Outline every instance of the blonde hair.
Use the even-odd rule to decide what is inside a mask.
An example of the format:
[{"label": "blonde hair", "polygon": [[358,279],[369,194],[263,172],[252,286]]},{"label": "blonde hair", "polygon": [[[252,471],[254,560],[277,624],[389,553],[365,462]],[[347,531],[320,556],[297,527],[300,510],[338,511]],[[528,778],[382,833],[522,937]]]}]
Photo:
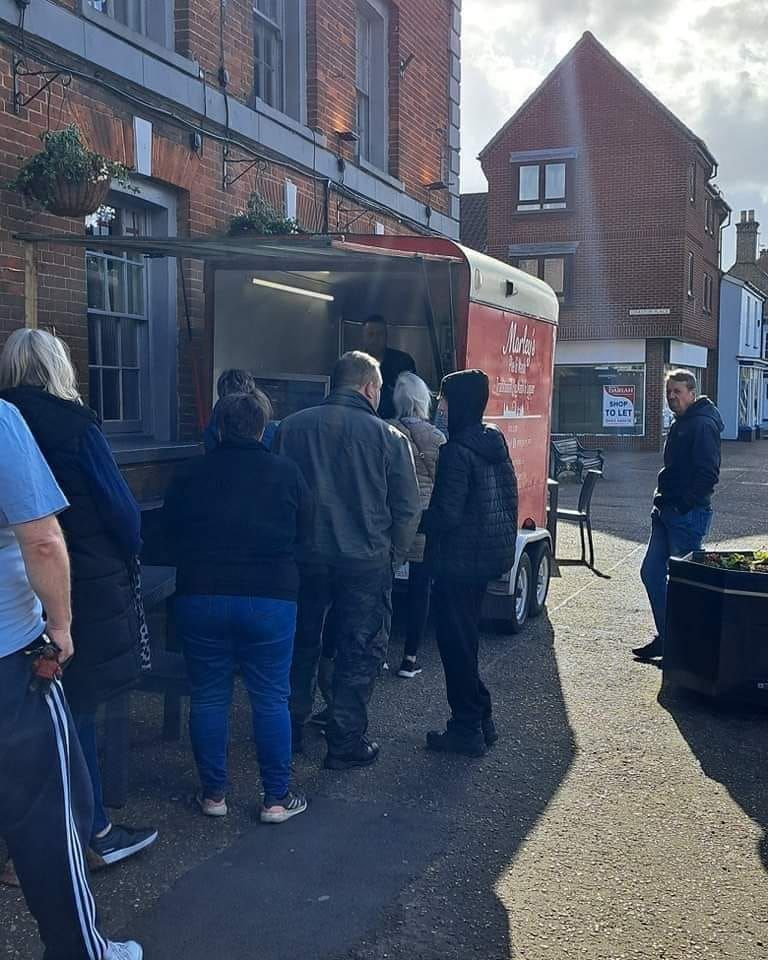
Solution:
[{"label": "blonde hair", "polygon": [[20,328],[10,334],[0,355],[0,390],[21,386],[39,386],[52,395],[65,400],[82,402],[77,386],[77,378],[66,343],[48,332],[37,329]]}]

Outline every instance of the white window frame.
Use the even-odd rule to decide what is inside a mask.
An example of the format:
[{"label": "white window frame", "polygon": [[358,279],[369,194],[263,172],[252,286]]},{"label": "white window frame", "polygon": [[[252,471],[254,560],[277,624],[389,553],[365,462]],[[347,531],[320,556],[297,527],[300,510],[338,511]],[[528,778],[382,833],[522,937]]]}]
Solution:
[{"label": "white window frame", "polygon": [[[359,162],[387,172],[389,159],[389,16],[387,6],[378,0],[358,0],[356,22],[356,68],[355,79],[356,101],[356,130],[359,138],[357,148]],[[361,55],[367,53],[364,62]]]},{"label": "white window frame", "polygon": [[687,276],[687,296],[690,301],[695,301],[695,259],[693,251],[688,251]]},{"label": "white window frame", "polygon": [[[115,313],[144,323],[144,329],[139,332],[139,363],[140,417],[138,421],[113,420],[104,422],[105,433],[124,444],[132,439],[170,441],[176,438],[178,325],[177,310],[177,267],[175,258],[144,259],[144,313],[140,316]],[[149,222],[150,232],[157,235],[175,236],[177,223],[177,207],[175,193],[137,179],[138,195],[122,192],[118,188],[110,192],[105,205],[121,208],[141,208]],[[86,251],[86,257],[111,258],[101,247]],[[90,317],[110,315],[110,311],[88,310],[90,338]],[[112,260],[118,262],[126,260],[121,252],[116,252]],[[105,366],[101,363],[92,364],[88,366]]]},{"label": "white window frame", "polygon": [[[126,34],[128,38],[155,44],[167,50],[174,50],[174,9],[173,0],[80,0],[80,7],[82,14],[90,19],[97,20],[117,32]],[[137,14],[132,23],[125,23],[119,16],[122,5],[131,7]]]},{"label": "white window frame", "polygon": [[[274,19],[268,14],[260,9],[258,0],[252,0],[253,26],[253,65],[254,71],[253,94],[257,104],[302,122],[306,121],[306,0],[276,0],[276,15]],[[256,60],[256,35],[259,30],[263,37],[269,34],[276,38],[279,63],[275,69],[277,95],[272,103],[264,97],[264,82],[257,84],[257,80],[263,81],[263,69],[258,66],[264,62],[263,58]]]}]

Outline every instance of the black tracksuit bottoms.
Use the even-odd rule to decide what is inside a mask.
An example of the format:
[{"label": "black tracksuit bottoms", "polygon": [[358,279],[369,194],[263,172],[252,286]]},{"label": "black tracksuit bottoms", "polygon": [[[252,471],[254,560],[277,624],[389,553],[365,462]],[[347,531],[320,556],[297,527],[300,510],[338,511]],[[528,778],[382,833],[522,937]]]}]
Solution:
[{"label": "black tracksuit bottoms", "polygon": [[487,584],[438,579],[434,584],[433,603],[437,643],[445,673],[447,694],[452,716],[448,723],[450,729],[462,734],[480,733],[483,719],[490,718],[492,711],[491,697],[479,674],[478,662],[481,608]]},{"label": "black tracksuit bottoms", "polygon": [[28,906],[36,921],[45,947],[45,960],[103,960],[108,944],[97,928],[95,903],[88,882],[84,851],[90,839],[93,816],[92,786],[60,682],[53,682],[48,689],[30,690],[31,669],[30,658],[21,652],[0,657],[0,831],[14,864]]}]

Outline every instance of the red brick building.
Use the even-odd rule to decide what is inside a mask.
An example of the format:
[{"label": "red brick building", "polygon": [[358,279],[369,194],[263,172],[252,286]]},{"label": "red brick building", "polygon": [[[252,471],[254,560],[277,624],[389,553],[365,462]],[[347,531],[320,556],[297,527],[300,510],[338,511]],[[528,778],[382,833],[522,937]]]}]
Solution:
[{"label": "red brick building", "polygon": [[35,284],[24,245],[13,239],[16,233],[197,236],[226,232],[231,217],[254,191],[307,232],[382,233],[435,232],[458,238],[459,190],[460,0],[30,0],[0,0],[0,183],[14,178],[22,161],[40,149],[40,133],[76,123],[90,148],[131,167],[132,193],[113,184],[105,213],[86,222],[53,216],[8,189],[0,190],[0,345],[9,331],[26,323],[54,329],[69,342],[85,394],[104,416],[105,428],[137,494],[146,501],[160,496],[173,459],[191,454],[201,435],[195,393],[204,385],[203,405],[209,406],[211,370],[194,371],[207,337],[205,275],[199,260],[139,260],[55,245],[37,249]]},{"label": "red brick building", "polygon": [[714,393],[719,301],[720,233],[729,210],[713,183],[718,165],[708,148],[606,50],[590,33],[586,34],[479,154],[488,183],[488,253],[546,279],[561,297],[561,321],[556,359],[553,431],[583,435],[605,447],[615,443],[658,449],[665,427],[664,375],[669,366],[692,366],[700,375],[704,389]]}]

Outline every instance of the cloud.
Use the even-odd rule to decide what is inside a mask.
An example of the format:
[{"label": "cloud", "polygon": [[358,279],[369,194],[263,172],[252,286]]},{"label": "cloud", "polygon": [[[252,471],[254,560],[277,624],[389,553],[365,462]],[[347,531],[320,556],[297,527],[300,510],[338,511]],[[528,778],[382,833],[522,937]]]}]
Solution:
[{"label": "cloud", "polygon": [[768,2],[762,0],[622,0],[465,0],[463,7],[462,190],[486,189],[485,181],[476,158],[478,152],[547,75],[587,28],[591,30],[603,44],[685,123],[704,140],[720,162],[719,183],[726,197],[765,211],[762,218],[768,231],[768,178],[765,159],[768,154]]}]

